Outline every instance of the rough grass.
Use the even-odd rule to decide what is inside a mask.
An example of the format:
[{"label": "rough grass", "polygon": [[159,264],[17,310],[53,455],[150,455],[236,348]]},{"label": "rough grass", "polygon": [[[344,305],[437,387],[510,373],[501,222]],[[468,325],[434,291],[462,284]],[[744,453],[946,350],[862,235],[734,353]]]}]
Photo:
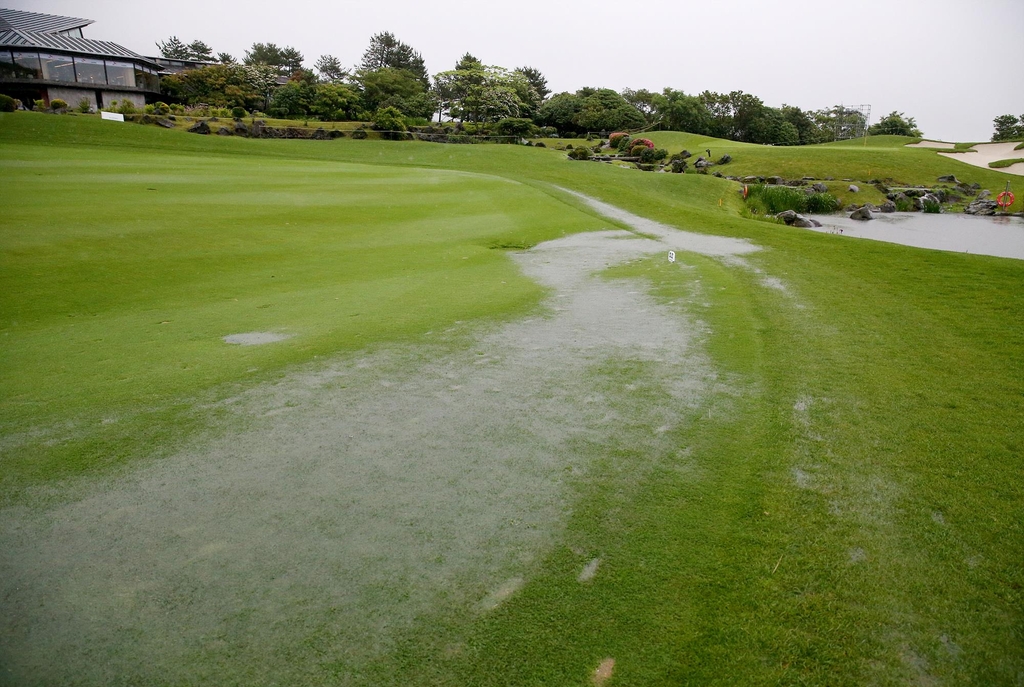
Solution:
[{"label": "rough grass", "polygon": [[[703,344],[724,384],[690,419],[667,429],[639,415],[610,443],[579,443],[594,467],[571,482],[567,522],[502,604],[483,614],[468,583],[393,632],[370,663],[354,660],[364,648],[342,642],[330,612],[282,613],[271,627],[255,625],[244,607],[181,664],[157,655],[96,651],[78,673],[152,684],[192,681],[242,684],[295,667],[306,684],[587,684],[597,667],[614,658],[613,684],[1014,684],[1024,672],[1024,426],[1024,262],[900,247],[743,220],[736,185],[709,176],[644,174],[571,162],[555,151],[507,146],[456,146],[368,141],[249,141],[17,112],[0,116],[3,218],[0,247],[3,440],[5,524],[79,497],[116,461],[128,472],[164,445],[205,437],[197,429],[220,421],[193,402],[247,389],[325,355],[396,341],[416,344],[435,325],[514,319],[535,306],[542,294],[491,246],[528,245],[552,236],[614,225],[551,187],[564,186],[684,229],[750,239],[766,249],[748,258],[752,270],[681,252],[673,265],[661,256],[616,267],[607,277],[643,281],[662,306],[707,323]],[[1001,191],[1006,176],[870,139],[867,151],[854,144],[798,149],[716,144],[749,173],[892,178],[922,184],[948,173]],[[637,386],[645,366],[627,358],[597,374],[625,410],[672,404],[656,386]],[[298,334],[288,348],[228,348],[216,337],[284,322]],[[394,588],[384,583],[360,608],[386,626]],[[286,575],[251,600],[266,609],[289,599]],[[250,645],[278,635],[301,651],[253,651]],[[135,421],[100,425],[109,409],[144,409]],[[148,636],[197,628],[164,628],[152,614]],[[597,557],[601,566],[586,585],[578,576]],[[410,589],[424,591],[430,582],[411,571]],[[365,552],[386,554],[388,542],[367,541]],[[0,647],[0,662],[12,671],[18,658]],[[764,274],[780,279],[786,290],[764,288]],[[15,682],[44,683],[45,677],[20,674]],[[68,198],[87,211],[67,217]],[[210,582],[184,577],[180,589]],[[33,627],[31,615],[6,627]],[[103,532],[106,519],[83,524]]]},{"label": "rough grass", "polygon": [[1012,165],[1020,163],[1024,163],[1024,158],[1014,158],[1012,159],[1007,159],[990,162],[988,166],[994,169],[1000,169],[1012,166]]}]

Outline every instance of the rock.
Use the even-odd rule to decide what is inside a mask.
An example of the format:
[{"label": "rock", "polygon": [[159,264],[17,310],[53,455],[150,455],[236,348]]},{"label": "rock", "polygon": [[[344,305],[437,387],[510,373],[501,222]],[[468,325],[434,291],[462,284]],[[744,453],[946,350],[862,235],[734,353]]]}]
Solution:
[{"label": "rock", "polygon": [[770,176],[765,179],[765,182],[770,185],[785,185],[785,181],[782,177],[776,176]]},{"label": "rock", "polygon": [[942,182],[960,184],[959,180],[953,175],[945,175],[937,178],[937,182]]},{"label": "rock", "polygon": [[976,191],[981,189],[981,185],[978,183],[972,183],[970,186],[971,189]]},{"label": "rock", "polygon": [[679,154],[680,158],[684,160],[689,158],[692,157],[692,153],[685,149]]},{"label": "rock", "polygon": [[705,169],[714,166],[715,163],[705,159],[701,156],[696,162],[694,166],[698,169]]},{"label": "rock", "polygon": [[879,209],[880,212],[887,213],[891,213],[896,211],[896,205],[892,200],[888,200],[883,203]]},{"label": "rock", "polygon": [[965,214],[976,215],[994,215],[998,207],[996,201],[983,199],[979,200],[976,200],[969,204],[965,210],[964,209]]},{"label": "rock", "polygon": [[802,180],[791,180],[787,182],[786,181],[786,185],[792,187],[799,187],[805,185],[806,182]]},{"label": "rock", "polygon": [[853,184],[849,184],[848,191],[854,193],[859,193],[859,187]]},{"label": "rock", "polygon": [[176,121],[176,116],[174,115],[167,115],[167,119],[171,120],[172,121]]},{"label": "rock", "polygon": [[220,121],[219,118],[215,117],[212,117],[207,121],[212,122],[218,122]]},{"label": "rock", "polygon": [[164,128],[172,129],[175,128],[175,124],[167,119],[161,119],[156,119],[156,124]]},{"label": "rock", "polygon": [[211,132],[209,125],[204,121],[200,121],[188,129],[189,132],[199,134],[205,135],[209,135]]},{"label": "rock", "polygon": [[844,209],[844,211],[848,212],[852,212],[858,209],[859,205],[858,207],[856,204],[848,204]]},{"label": "rock", "polygon": [[217,135],[224,136],[231,136],[232,134],[231,130],[230,130],[226,127],[220,127],[217,132]]},{"label": "rock", "polygon": [[834,179],[834,177],[830,176],[826,176],[825,179],[825,181],[833,181]]},{"label": "rock", "polygon": [[812,185],[811,188],[814,192],[819,193],[828,193],[828,187],[823,183],[818,182]]},{"label": "rock", "polygon": [[729,164],[732,160],[731,155],[727,154],[724,154],[720,159],[717,164],[722,165]]},{"label": "rock", "polygon": [[321,127],[315,130],[313,136],[313,140],[329,140],[330,137],[327,131]]},{"label": "rock", "polygon": [[815,177],[811,176],[806,176],[802,177],[803,182],[804,181],[814,181],[815,179]]},{"label": "rock", "polygon": [[799,215],[795,211],[791,210],[787,210],[782,212],[775,215],[776,218],[784,221],[787,225],[792,223]]},{"label": "rock", "polygon": [[821,227],[820,223],[819,223],[814,220],[798,215],[791,224],[791,226],[802,228],[808,228]]},{"label": "rock", "polygon": [[979,200],[983,200],[991,196],[991,191],[986,189],[982,191],[978,194],[976,199]]},{"label": "rock", "polygon": [[866,207],[861,207],[850,214],[850,219],[862,221],[866,221],[874,219],[873,213]]},{"label": "rock", "polygon": [[247,136],[249,135],[249,128],[244,122],[240,121],[235,121],[233,125],[233,130],[236,135]]}]

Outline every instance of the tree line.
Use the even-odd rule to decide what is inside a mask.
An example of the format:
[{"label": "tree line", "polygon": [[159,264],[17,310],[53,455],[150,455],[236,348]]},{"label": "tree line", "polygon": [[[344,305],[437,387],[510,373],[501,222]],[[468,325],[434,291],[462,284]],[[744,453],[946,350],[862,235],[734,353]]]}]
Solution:
[{"label": "tree line", "polygon": [[372,36],[359,64],[348,70],[335,55],[321,55],[309,70],[301,53],[291,46],[280,47],[272,43],[254,43],[240,62],[199,40],[187,43],[174,36],[156,44],[164,57],[212,63],[162,79],[165,96],[187,105],[202,104],[219,107],[241,107],[279,117],[313,117],[323,120],[368,120],[383,109],[391,108],[409,121],[447,120],[486,126],[504,121],[503,129],[526,132],[530,126],[554,128],[561,135],[661,128],[759,144],[800,145],[847,139],[868,133],[921,136],[913,118],[895,111],[870,127],[859,110],[842,106],[807,112],[796,106],[770,107],[754,95],[742,92],[688,94],[669,87],[660,92],[585,87],[573,92],[552,94],[542,73],[530,65],[512,69],[489,65],[467,52],[451,69],[429,76],[421,54],[387,31]]}]

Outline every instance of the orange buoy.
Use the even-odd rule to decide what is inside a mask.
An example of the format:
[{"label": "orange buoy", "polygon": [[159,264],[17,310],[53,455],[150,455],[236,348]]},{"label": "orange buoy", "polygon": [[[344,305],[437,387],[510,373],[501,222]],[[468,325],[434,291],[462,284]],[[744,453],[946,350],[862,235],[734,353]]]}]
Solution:
[{"label": "orange buoy", "polygon": [[996,201],[998,206],[1002,208],[1006,208],[1012,205],[1015,201],[1015,197],[1013,193],[1009,191],[1004,191],[999,194]]}]

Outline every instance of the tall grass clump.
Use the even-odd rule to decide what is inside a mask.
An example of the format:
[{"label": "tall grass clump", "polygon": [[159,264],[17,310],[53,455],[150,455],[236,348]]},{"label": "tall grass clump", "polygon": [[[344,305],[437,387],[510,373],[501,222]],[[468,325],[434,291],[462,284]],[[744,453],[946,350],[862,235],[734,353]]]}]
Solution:
[{"label": "tall grass clump", "polygon": [[818,192],[810,195],[806,197],[806,208],[807,212],[819,214],[829,214],[838,211],[841,207],[841,201],[831,194],[826,192]]},{"label": "tall grass clump", "polygon": [[776,214],[788,210],[792,210],[796,212],[804,212],[807,208],[808,198],[803,192],[790,187],[770,185],[762,185],[749,188],[747,202],[749,208],[763,214]]}]

